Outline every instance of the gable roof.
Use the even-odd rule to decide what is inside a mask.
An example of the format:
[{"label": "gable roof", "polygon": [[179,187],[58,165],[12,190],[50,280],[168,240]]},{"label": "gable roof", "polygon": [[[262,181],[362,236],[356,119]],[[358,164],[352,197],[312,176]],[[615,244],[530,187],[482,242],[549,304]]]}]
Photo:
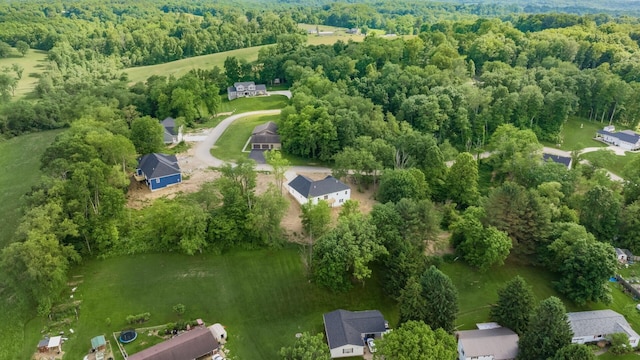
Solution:
[{"label": "gable roof", "polygon": [[610,309],[605,310],[587,311],[567,313],[568,320],[575,337],[591,336],[596,335],[605,335],[617,333],[624,333],[631,337],[640,338],[640,336],[629,325],[624,316]]},{"label": "gable roof", "polygon": [[91,339],[91,343],[92,349],[95,349],[101,346],[107,345],[106,344],[106,340],[104,336],[105,335],[100,335]]},{"label": "gable roof", "polygon": [[138,168],[141,169],[145,176],[149,179],[157,178],[181,173],[181,171],[175,155],[171,155],[155,153],[148,154],[141,157],[138,164]]},{"label": "gable roof", "polygon": [[493,355],[494,360],[512,359],[516,358],[518,351],[518,335],[510,329],[502,327],[497,328],[477,330],[460,331],[456,333],[459,343],[461,343],[466,357],[473,357],[488,356]]},{"label": "gable roof", "polygon": [[251,143],[280,143],[280,137],[277,133],[278,127],[274,122],[270,121],[263,124],[258,125],[253,129],[251,139]]},{"label": "gable roof", "polygon": [[236,92],[239,85],[240,86],[247,87],[251,85],[255,86],[255,90],[258,91],[266,91],[266,85],[262,84],[254,84],[256,83],[252,81],[248,81],[246,82],[238,82],[234,83],[234,85],[227,88],[228,93],[229,92]]},{"label": "gable roof", "polygon": [[572,161],[572,158],[553,154],[545,153],[543,153],[543,159],[546,161],[550,160],[556,163],[559,163],[564,165],[567,167],[569,167]]},{"label": "gable roof", "polygon": [[252,134],[252,135],[263,134],[277,134],[278,127],[277,124],[272,121],[262,124],[258,125],[253,129]]},{"label": "gable roof", "polygon": [[176,126],[175,121],[176,120],[171,117],[166,117],[161,123],[162,125],[165,129],[167,131],[171,134],[175,134],[175,128]]},{"label": "gable roof", "polygon": [[314,181],[302,175],[299,175],[287,184],[292,188],[306,198],[312,198],[336,192],[338,192],[350,189],[348,186],[332,176],[328,176],[322,180]]},{"label": "gable roof", "polygon": [[346,345],[364,346],[363,334],[382,333],[386,331],[384,318],[380,311],[376,310],[359,311],[355,312],[340,309],[323,315],[328,344],[331,350]]},{"label": "gable roof", "polygon": [[597,133],[603,135],[607,135],[618,139],[625,142],[634,144],[638,143],[639,140],[640,142],[640,135],[632,131],[628,130],[623,131],[619,132],[612,132],[604,130],[598,130]]},{"label": "gable roof", "polygon": [[176,360],[195,359],[211,352],[217,349],[219,345],[210,329],[205,327],[199,327],[194,329],[132,355],[128,357],[128,360]]}]

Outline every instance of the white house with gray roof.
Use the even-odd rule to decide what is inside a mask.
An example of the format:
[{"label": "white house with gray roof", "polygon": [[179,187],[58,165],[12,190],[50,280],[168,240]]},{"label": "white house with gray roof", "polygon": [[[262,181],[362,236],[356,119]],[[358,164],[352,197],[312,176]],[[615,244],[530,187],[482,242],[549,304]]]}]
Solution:
[{"label": "white house with gray roof", "polygon": [[622,148],[629,151],[640,150],[640,134],[637,133],[631,130],[626,130],[615,132],[615,127],[612,125],[608,125],[602,130],[597,130],[596,138],[602,141]]},{"label": "white house with gray roof", "polygon": [[350,200],[350,187],[332,176],[328,176],[321,180],[315,181],[303,175],[299,175],[287,184],[290,193],[301,205],[310,202],[315,205],[321,200],[325,201],[332,207],[338,207],[343,205],[345,201]]},{"label": "white house with gray roof", "polygon": [[512,360],[516,358],[518,353],[518,344],[519,338],[517,334],[508,328],[500,327],[474,330],[459,331],[455,334],[458,342],[458,360]]},{"label": "white house with gray roof", "polygon": [[640,335],[634,331],[624,317],[624,316],[612,310],[601,310],[566,313],[573,333],[572,343],[582,344],[596,342],[603,340],[607,340],[610,335],[617,333],[622,333],[626,334],[632,347],[637,347],[640,340]]},{"label": "white house with gray roof", "polygon": [[267,95],[266,85],[262,84],[256,84],[252,81],[250,82],[237,82],[232,86],[227,88],[228,98],[230,100],[243,97],[248,97],[260,95]]},{"label": "white house with gray roof", "polygon": [[170,117],[166,117],[161,123],[164,129],[163,140],[165,144],[176,144],[183,141],[183,125],[177,126],[175,119]]},{"label": "white house with gray roof", "polygon": [[366,339],[371,338],[381,338],[386,331],[385,320],[380,311],[376,310],[358,311],[354,312],[340,309],[323,315],[326,336],[332,358],[351,357],[364,355],[364,351]]}]

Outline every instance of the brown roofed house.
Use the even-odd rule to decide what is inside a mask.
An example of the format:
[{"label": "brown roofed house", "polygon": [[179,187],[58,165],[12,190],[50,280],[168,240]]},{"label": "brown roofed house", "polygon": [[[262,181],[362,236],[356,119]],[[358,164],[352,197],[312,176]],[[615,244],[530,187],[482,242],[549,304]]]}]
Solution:
[{"label": "brown roofed house", "polygon": [[128,360],[186,360],[197,359],[211,354],[218,349],[219,345],[211,329],[204,327],[198,327],[180,335],[141,351],[128,357]]},{"label": "brown roofed house", "polygon": [[267,122],[267,123],[256,126],[252,132],[251,141],[251,149],[256,150],[269,150],[274,149],[278,150],[281,148],[280,137],[277,132],[278,128],[277,124],[271,121]]}]

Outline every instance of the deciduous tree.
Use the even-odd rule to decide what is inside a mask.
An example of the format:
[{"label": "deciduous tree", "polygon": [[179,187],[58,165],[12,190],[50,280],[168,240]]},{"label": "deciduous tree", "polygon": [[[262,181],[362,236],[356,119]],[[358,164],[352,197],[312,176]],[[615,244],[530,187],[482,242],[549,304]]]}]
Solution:
[{"label": "deciduous tree", "polygon": [[377,351],[374,355],[374,359],[403,359],[420,360],[443,359],[441,360],[455,359],[457,354],[457,347],[455,338],[440,327],[433,331],[430,326],[421,321],[408,321],[376,342]]},{"label": "deciduous tree", "polygon": [[476,204],[479,197],[478,186],[478,167],[477,163],[471,154],[465,152],[458,155],[454,163],[449,170],[447,176],[445,186],[447,190],[446,194],[450,199],[458,204],[458,206],[463,208]]},{"label": "deciduous tree", "polygon": [[131,139],[136,149],[137,153],[142,155],[159,152],[164,148],[164,130],[161,124],[157,120],[147,116],[135,119],[134,119],[131,125]]},{"label": "deciduous tree", "polygon": [[596,358],[594,353],[587,345],[581,344],[570,344],[565,346],[558,351],[553,358],[553,360],[578,360],[576,359],[585,360],[595,360]]},{"label": "deciduous tree", "polygon": [[288,347],[281,347],[279,354],[283,360],[330,360],[331,358],[330,353],[324,339],[323,333],[319,333],[315,335],[311,335],[307,332],[305,332],[299,337],[298,337],[293,345]]}]

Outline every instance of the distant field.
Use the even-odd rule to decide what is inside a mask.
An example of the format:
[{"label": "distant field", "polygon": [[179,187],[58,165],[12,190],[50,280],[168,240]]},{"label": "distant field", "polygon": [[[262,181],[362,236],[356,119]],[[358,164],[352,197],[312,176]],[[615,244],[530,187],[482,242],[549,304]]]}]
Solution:
[{"label": "distant field", "polygon": [[[100,334],[110,334],[128,327],[125,321],[127,315],[151,312],[151,320],[143,326],[152,326],[178,320],[171,307],[181,302],[187,309],[182,319],[202,318],[208,325],[219,322],[227,328],[229,340],[226,346],[234,359],[269,360],[276,359],[280,347],[294,343],[296,333],[307,331],[314,333],[323,332],[322,314],[337,309],[361,310],[379,309],[394,327],[398,316],[395,301],[386,296],[379,285],[377,274],[366,282],[366,286],[356,285],[352,291],[341,293],[332,293],[309,282],[301,258],[301,249],[295,245],[276,250],[234,251],[220,255],[187,256],[176,254],[153,254],[98,260],[89,260],[71,274],[83,276],[74,297],[83,301],[79,319],[68,326],[74,329],[64,347],[66,359],[82,359],[90,347],[90,338]],[[41,322],[35,321],[28,325],[29,341],[40,336]],[[30,352],[35,350],[35,343],[25,343],[22,359],[26,359]],[[146,334],[139,334],[137,342],[145,341]]]},{"label": "distant field", "polygon": [[[10,67],[14,64],[18,64],[24,68],[22,78],[18,81],[18,85],[15,92],[15,97],[17,98],[21,97],[34,90],[38,82],[38,76],[44,72],[47,62],[47,53],[39,50],[29,50],[24,57],[18,53],[16,49],[12,48],[13,53],[7,58],[0,58],[0,69],[4,67]],[[13,76],[16,76],[12,69],[8,72]]]}]

